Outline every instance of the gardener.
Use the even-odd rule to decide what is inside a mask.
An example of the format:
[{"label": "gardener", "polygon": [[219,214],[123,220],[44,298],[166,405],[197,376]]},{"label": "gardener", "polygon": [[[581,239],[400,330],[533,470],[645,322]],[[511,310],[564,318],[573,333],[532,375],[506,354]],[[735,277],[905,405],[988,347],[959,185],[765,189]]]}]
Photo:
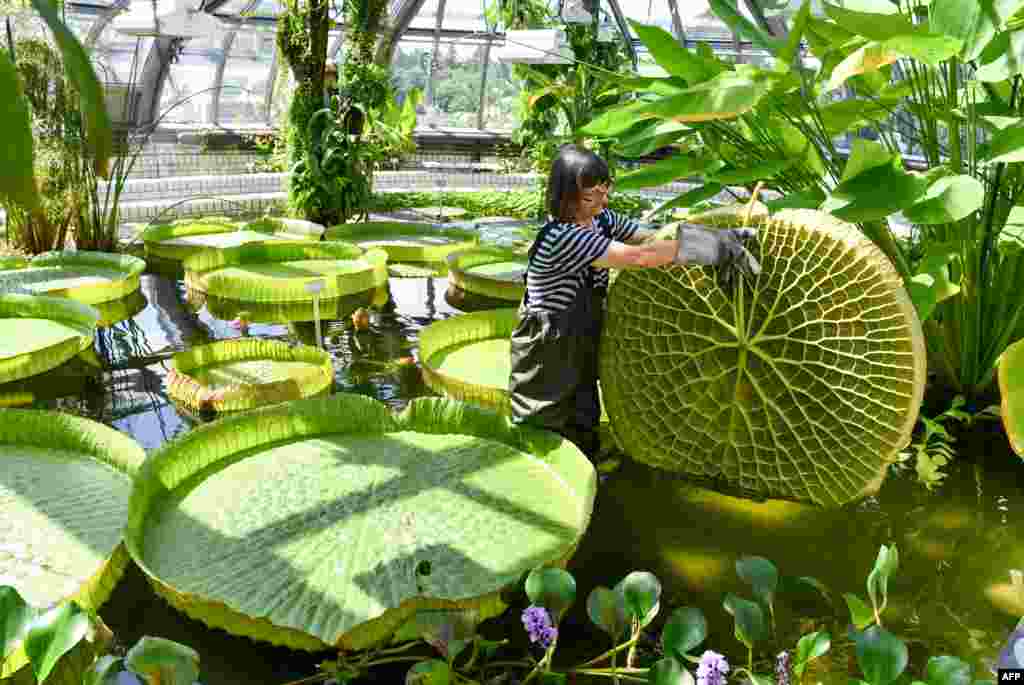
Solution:
[{"label": "gardener", "polygon": [[731,283],[736,274],[757,275],[761,267],[743,244],[756,235],[753,229],[710,230],[681,223],[674,240],[651,240],[655,232],[639,229],[637,223],[606,208],[611,185],[609,167],[598,155],[581,147],[568,145],[561,148],[549,175],[546,200],[549,218],[529,249],[525,291],[519,311],[520,321],[512,334],[510,388],[513,422],[527,423],[561,433],[593,459],[600,448],[597,430],[600,417],[597,355],[603,320],[604,297],[608,286],[608,268],[627,269],[657,267],[671,263],[718,266],[720,279]]}]

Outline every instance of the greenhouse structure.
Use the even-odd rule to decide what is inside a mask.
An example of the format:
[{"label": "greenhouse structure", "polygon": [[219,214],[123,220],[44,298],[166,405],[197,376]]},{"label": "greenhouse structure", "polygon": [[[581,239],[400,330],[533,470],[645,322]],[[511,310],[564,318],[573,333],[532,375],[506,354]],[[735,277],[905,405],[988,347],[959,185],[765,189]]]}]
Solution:
[{"label": "greenhouse structure", "polygon": [[6,0],[0,43],[0,409],[0,685],[297,685],[301,684],[1002,685],[1024,669],[1024,0]]}]

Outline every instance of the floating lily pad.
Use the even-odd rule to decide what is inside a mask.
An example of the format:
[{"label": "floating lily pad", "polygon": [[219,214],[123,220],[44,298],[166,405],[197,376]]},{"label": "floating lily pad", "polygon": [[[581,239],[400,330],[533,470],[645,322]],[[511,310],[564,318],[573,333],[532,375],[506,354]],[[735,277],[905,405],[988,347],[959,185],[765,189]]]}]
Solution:
[{"label": "floating lily pad", "polygon": [[18,293],[0,294],[0,383],[8,383],[40,374],[56,367],[92,346],[99,314],[93,307],[63,298],[29,295]]},{"label": "floating lily pad", "polygon": [[207,250],[188,259],[184,262],[186,287],[214,296],[251,302],[279,303],[312,301],[313,295],[308,288],[315,281],[323,282],[320,299],[331,299],[375,289],[387,281],[387,254],[379,249],[364,250],[350,243],[334,242],[311,243],[300,240],[250,244],[221,250]]},{"label": "floating lily pad", "polygon": [[148,301],[139,289],[124,297],[93,305],[99,313],[98,327],[105,328],[134,317],[146,308]]},{"label": "floating lily pad", "polygon": [[97,304],[116,300],[126,297],[139,289],[139,278],[146,266],[143,260],[131,256],[85,251],[62,251],[44,253],[33,258],[25,268],[0,272],[0,290],[18,289],[36,294],[70,298],[86,304]]},{"label": "floating lily pad", "polygon": [[527,261],[525,255],[510,250],[498,248],[479,248],[451,253],[447,259],[449,270],[449,278],[452,284],[470,293],[483,296],[517,302],[521,300],[525,289],[523,279],[526,269]]},{"label": "floating lily pad", "polygon": [[589,523],[596,483],[593,467],[572,444],[553,434],[512,425],[507,418],[451,400],[420,397],[395,417],[381,402],[361,396],[337,395],[266,407],[201,426],[158,449],[146,459],[132,496],[126,542],[129,552],[160,594],[188,615],[231,632],[299,649],[318,650],[330,645],[353,650],[384,642],[419,610],[473,608],[481,621],[504,610],[499,593],[537,565],[566,562]]},{"label": "floating lily pad", "polygon": [[334,372],[331,357],[322,350],[307,346],[294,347],[280,341],[253,339],[231,339],[197,347],[174,355],[167,381],[169,396],[191,410],[238,411],[274,403],[314,396],[329,390],[333,386]]},{"label": "floating lily pad", "polygon": [[340,297],[321,299],[317,306],[310,300],[302,302],[259,302],[212,296],[194,289],[186,289],[186,302],[192,309],[197,311],[205,307],[211,315],[221,320],[230,321],[241,318],[251,323],[282,323],[314,321],[317,313],[322,321],[347,319],[357,308],[371,305],[379,295],[382,287]]},{"label": "floating lily pad", "polygon": [[[887,258],[853,226],[813,210],[784,210],[770,218],[758,211],[753,220],[759,227],[762,274],[733,293],[719,289],[712,267],[684,266],[622,271],[610,288],[599,362],[605,401],[618,442],[634,459],[666,469],[714,479],[768,496],[839,505],[877,490],[896,454],[908,444],[921,402],[925,379],[925,347],[921,327],[899,276]],[[707,221],[716,226],[739,226],[746,209],[716,210]]]},{"label": "floating lily pad", "polygon": [[[146,456],[140,446],[122,433],[92,421],[62,413],[33,410],[4,409],[0,414],[0,508],[5,513],[0,519],[0,585],[13,585],[30,605],[43,609],[71,599],[87,609],[98,609],[109,596],[129,560],[120,541],[128,516],[132,477]],[[25,653],[19,649],[0,665],[0,679],[12,674],[26,663]]]},{"label": "floating lily pad", "polygon": [[327,239],[353,242],[364,248],[379,248],[387,251],[389,262],[428,263],[443,262],[451,252],[475,247],[479,237],[475,232],[420,223],[386,222],[363,222],[339,225],[329,228],[326,234]]},{"label": "floating lily pad", "polygon": [[11,256],[0,256],[0,271],[4,271],[23,268],[27,266],[29,261],[26,257],[15,255]]}]

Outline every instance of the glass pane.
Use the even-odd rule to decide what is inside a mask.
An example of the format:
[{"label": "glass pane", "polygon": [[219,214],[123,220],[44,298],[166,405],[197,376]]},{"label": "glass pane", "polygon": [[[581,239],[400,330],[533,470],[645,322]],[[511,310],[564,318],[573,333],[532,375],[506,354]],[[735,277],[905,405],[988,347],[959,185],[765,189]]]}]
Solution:
[{"label": "glass pane", "polygon": [[512,75],[512,64],[503,64],[496,61],[493,56],[496,48],[492,47],[491,59],[488,70],[486,89],[484,128],[490,130],[511,131],[517,128],[521,121],[520,113],[519,96],[522,86],[521,82]]},{"label": "glass pane", "polygon": [[108,83],[127,83],[132,77],[133,66],[137,78],[147,57],[153,41],[152,37],[135,38],[135,36],[125,35],[115,30],[112,21],[102,30],[93,47],[91,55],[99,80]]},{"label": "glass pane", "polygon": [[483,16],[483,6],[479,0],[447,0],[442,28],[448,30],[483,31],[487,29]]},{"label": "glass pane", "polygon": [[275,31],[273,26],[254,30],[241,30],[236,33],[226,62],[220,96],[219,123],[226,124],[263,123],[267,120],[267,93],[270,86],[271,70],[275,49]]},{"label": "glass pane", "polygon": [[[629,0],[618,3],[625,17],[646,24],[656,25],[674,34],[668,0]],[[697,1],[691,0],[679,0],[677,4],[681,7],[685,5],[696,6],[706,6],[707,3],[702,0]],[[606,3],[602,3],[602,14],[611,12]],[[631,26],[631,32],[636,35]]]},{"label": "glass pane", "polygon": [[175,63],[171,64],[163,87],[157,116],[167,115],[163,121],[170,123],[205,123],[210,121],[214,94],[211,90],[214,81],[217,64],[224,58],[221,51],[211,51],[186,48]]},{"label": "glass pane", "polygon": [[485,45],[483,41],[451,41],[441,40],[431,77],[433,89],[427,92],[425,115],[420,119],[424,124],[445,127],[455,127],[474,128],[478,127],[480,90],[483,68],[483,58]]},{"label": "glass pane", "polygon": [[100,17],[96,14],[90,13],[87,14],[74,11],[68,11],[65,16],[65,23],[79,40],[84,45],[90,29]]},{"label": "glass pane", "polygon": [[407,93],[415,87],[425,92],[429,71],[429,65],[432,47],[431,40],[401,39],[396,47],[393,59],[391,73],[391,81],[399,100],[403,100]]},{"label": "glass pane", "polygon": [[410,28],[435,29],[436,18],[439,0],[426,0],[410,25]]}]

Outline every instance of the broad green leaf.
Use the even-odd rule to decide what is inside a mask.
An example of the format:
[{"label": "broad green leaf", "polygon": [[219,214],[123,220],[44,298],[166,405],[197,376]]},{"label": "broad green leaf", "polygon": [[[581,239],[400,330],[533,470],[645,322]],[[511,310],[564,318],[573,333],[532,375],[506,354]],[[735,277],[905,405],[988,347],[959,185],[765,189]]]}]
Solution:
[{"label": "broad green leaf", "polygon": [[856,655],[865,680],[872,685],[888,685],[897,679],[905,670],[908,660],[907,646],[895,636],[876,625],[870,627],[863,631],[855,631],[852,636],[856,646]]},{"label": "broad green leaf", "polygon": [[118,675],[123,669],[123,659],[110,655],[105,655],[97,659],[92,666],[85,674],[83,680],[83,685],[118,685],[119,681]]},{"label": "broad green leaf", "polygon": [[737,639],[750,649],[758,642],[764,641],[768,633],[767,624],[762,609],[758,604],[729,593],[723,601],[723,607],[734,617],[735,625],[734,632]]},{"label": "broad green leaf", "polygon": [[982,145],[978,153],[979,159],[991,163],[1018,163],[1024,161],[1024,125],[1014,125],[995,132],[987,144]]},{"label": "broad green leaf", "polygon": [[825,174],[825,167],[818,149],[797,126],[780,118],[773,118],[768,125],[768,129],[781,147],[785,157],[792,160],[794,165],[801,166],[808,170],[817,178],[822,178]]},{"label": "broad green leaf", "polygon": [[643,24],[630,18],[629,21],[641,42],[647,47],[657,64],[670,74],[683,79],[692,85],[710,79],[723,70],[716,62],[709,62],[696,55],[684,47],[667,31],[657,26]]},{"label": "broad green leaf", "polygon": [[860,631],[874,621],[874,614],[871,608],[862,599],[855,595],[850,593],[844,593],[843,597],[849,609],[853,625]]},{"label": "broad green leaf", "polygon": [[74,602],[68,601],[57,606],[36,618],[30,626],[24,640],[24,648],[30,662],[37,681],[41,683],[45,680],[61,657],[77,645],[88,634],[89,624],[88,615]]},{"label": "broad green leaf", "polygon": [[774,56],[781,52],[786,42],[771,37],[750,21],[738,10],[736,0],[708,0],[708,4],[716,16],[732,28],[735,33],[749,40],[757,46],[766,50]]},{"label": "broad green leaf", "polygon": [[661,637],[662,646],[665,653],[684,662],[687,653],[704,642],[707,636],[707,622],[701,610],[693,607],[684,607],[674,611],[670,616],[663,629]]},{"label": "broad green leaf", "polygon": [[713,159],[679,154],[640,168],[617,177],[614,184],[618,190],[632,190],[661,185],[680,179],[703,173],[717,163]]},{"label": "broad green leaf", "polygon": [[962,46],[962,40],[945,35],[916,32],[912,34],[895,36],[886,40],[882,44],[887,49],[932,66],[938,66],[941,62],[957,55]]},{"label": "broad green leaf", "polygon": [[651,685],[695,685],[695,680],[688,670],[681,665],[676,659],[669,657],[655,662],[650,668],[647,675],[647,682]]},{"label": "broad green leaf", "polygon": [[65,25],[61,19],[56,6],[49,0],[31,0],[34,8],[42,16],[60,49],[68,80],[74,84],[85,121],[87,131],[86,144],[92,155],[93,166],[96,174],[104,178],[109,177],[109,160],[113,150],[113,135],[102,88],[99,83],[89,57],[78,40]]},{"label": "broad green leaf", "polygon": [[756,79],[740,76],[732,72],[725,72],[715,78],[691,87],[677,95],[636,105],[636,121],[646,117],[654,117],[687,123],[734,118],[752,109],[770,89],[769,79]]},{"label": "broad green leaf", "polygon": [[786,159],[762,161],[750,167],[738,169],[727,169],[706,175],[706,180],[726,185],[741,185],[760,180],[769,180],[773,178],[779,173],[789,168],[797,161],[793,158]]},{"label": "broad green leaf", "polygon": [[662,590],[661,584],[655,575],[649,572],[637,571],[629,574],[619,582],[614,589],[622,594],[628,614],[634,619],[640,621],[642,625],[646,625],[655,617]]},{"label": "broad green leaf", "polygon": [[817,209],[825,199],[824,194],[816,188],[815,189],[797,192],[788,194],[776,199],[766,201],[765,204],[772,214],[783,209]]},{"label": "broad green leaf", "polygon": [[904,211],[906,218],[914,224],[941,224],[959,221],[982,207],[985,196],[985,189],[981,181],[969,175],[941,177],[931,185],[921,200]]},{"label": "broad green leaf", "polygon": [[1024,5],[1023,0],[932,0],[929,9],[929,26],[932,31],[944,34],[961,40],[963,44],[960,55],[965,60],[973,60],[978,57],[1010,16]]},{"label": "broad green leaf", "polygon": [[689,207],[698,203],[717,196],[724,188],[721,184],[715,183],[710,183],[697,187],[663,203],[649,213],[650,216],[656,216],[669,209],[680,207]]},{"label": "broad green leaf", "polygon": [[754,595],[769,607],[773,606],[775,594],[778,587],[779,577],[777,569],[771,561],[765,558],[757,556],[746,556],[738,559],[735,565],[737,573],[741,579],[751,585]]},{"label": "broad green leaf", "polygon": [[192,685],[199,677],[199,654],[191,648],[176,642],[164,638],[144,636],[125,655],[125,664],[130,670],[137,674],[149,685]]},{"label": "broad green leaf", "polygon": [[955,656],[938,656],[929,658],[926,667],[926,678],[928,685],[972,685],[972,669],[970,665]]},{"label": "broad green leaf", "polygon": [[405,685],[449,685],[452,681],[452,674],[449,665],[444,661],[434,659],[426,661],[422,661],[413,665],[406,674]]},{"label": "broad green leaf", "polygon": [[471,643],[476,631],[476,627],[480,620],[477,612],[472,609],[420,609],[412,620],[414,624],[414,638],[422,639],[436,649],[448,659],[454,659],[467,646]]},{"label": "broad green leaf", "polygon": [[32,209],[38,206],[38,196],[34,173],[33,138],[28,100],[24,95],[18,72],[9,57],[6,49],[0,49],[0,92],[3,96],[0,106],[0,124],[5,132],[5,148],[3,170],[0,174],[0,194],[27,208]]},{"label": "broad green leaf", "polygon": [[629,623],[624,597],[619,593],[606,587],[598,586],[593,589],[587,600],[587,613],[591,620],[615,640],[622,636]]},{"label": "broad green leaf", "polygon": [[891,164],[874,167],[840,184],[823,204],[821,209],[849,222],[854,223],[883,219],[916,203],[926,193],[928,186],[927,180],[918,175],[906,172],[896,160]]},{"label": "broad green leaf", "polygon": [[799,639],[793,664],[794,672],[800,680],[808,664],[813,660],[822,656],[829,651],[831,646],[830,633],[823,631],[817,631],[803,636]]},{"label": "broad green leaf", "polygon": [[628,157],[640,157],[660,148],[671,144],[692,131],[690,127],[677,122],[670,121],[648,120],[642,125],[622,136],[615,144],[615,149],[622,155]]},{"label": "broad green leaf", "polygon": [[909,34],[913,34],[916,30],[915,26],[903,15],[890,12],[883,13],[859,11],[824,3],[824,12],[840,26],[855,34],[859,35],[874,41],[884,41],[892,37]]},{"label": "broad green leaf", "polygon": [[999,359],[998,375],[1001,398],[1001,415],[1010,445],[1018,455],[1024,457],[1024,341],[1019,341],[1007,347]]},{"label": "broad green leaf", "polygon": [[557,624],[568,608],[574,603],[577,591],[575,580],[569,572],[559,568],[550,567],[532,570],[525,581],[525,591],[532,604],[544,607],[551,614],[553,621]]},{"label": "broad green leaf", "polygon": [[957,244],[945,243],[935,243],[928,248],[925,256],[917,266],[916,273],[907,284],[907,290],[922,322],[927,320],[939,302],[954,296],[960,292],[960,286],[950,280],[948,265],[953,260],[959,258],[960,248]]},{"label": "broad green leaf", "polygon": [[855,138],[851,144],[850,154],[840,179],[841,184],[870,169],[892,163],[894,156],[882,143],[861,138]]},{"label": "broad green leaf", "polygon": [[[975,71],[974,78],[984,82],[1000,82],[1008,80],[1024,71],[1024,31],[1004,31],[999,33],[989,45],[980,59],[982,63]],[[986,59],[990,50],[992,54],[990,59]]]},{"label": "broad green leaf", "polygon": [[0,586],[0,663],[13,652],[24,637],[35,615],[34,611],[23,599],[15,588],[10,586]]},{"label": "broad green leaf", "polygon": [[645,101],[637,101],[607,111],[597,117],[576,132],[581,135],[599,137],[609,137],[617,135],[631,128],[641,121],[655,117],[655,114],[646,114],[642,112],[649,107],[649,103]]},{"label": "broad green leaf", "polygon": [[831,73],[827,88],[831,90],[838,88],[851,78],[855,76],[872,72],[897,61],[899,54],[893,49],[880,42],[870,42],[856,50],[835,66]]},{"label": "broad green leaf", "polygon": [[785,44],[780,51],[778,57],[779,61],[787,67],[792,64],[795,59],[799,49],[801,41],[806,31],[811,9],[811,0],[804,0],[799,10],[794,18]]}]

